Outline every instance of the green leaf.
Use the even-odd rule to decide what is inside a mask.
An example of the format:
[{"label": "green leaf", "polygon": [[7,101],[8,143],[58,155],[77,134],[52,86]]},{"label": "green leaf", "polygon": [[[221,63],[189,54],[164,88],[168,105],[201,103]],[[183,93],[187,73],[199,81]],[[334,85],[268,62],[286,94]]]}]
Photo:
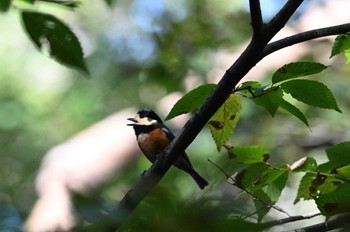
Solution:
[{"label": "green leaf", "polygon": [[345,166],[350,164],[350,142],[344,142],[335,145],[326,149],[326,153],[329,160],[329,161],[323,164],[319,165],[319,170],[323,172],[333,172],[333,170],[340,167]]},{"label": "green leaf", "polygon": [[348,50],[345,50],[344,55],[345,53],[346,60],[346,64],[349,64],[350,62],[350,49],[346,49]]},{"label": "green leaf", "polygon": [[[272,208],[268,205],[264,204],[265,203],[268,203],[272,205],[272,204],[268,199],[267,201],[268,197],[262,190],[259,191],[254,193],[255,196],[261,200],[259,201],[258,199],[254,199],[254,203],[256,210],[258,218],[257,219],[257,220],[259,224],[262,220],[267,214],[270,210]],[[262,199],[265,202],[261,202]]]},{"label": "green leaf", "polygon": [[350,212],[350,199],[349,195],[350,189],[350,185],[345,183],[340,186],[335,190],[329,193],[325,194],[321,194],[317,197],[315,199],[318,208],[322,214],[328,218],[331,216],[341,213]]},{"label": "green leaf", "polygon": [[246,147],[232,147],[229,151],[230,157],[239,163],[249,164],[261,162],[265,162],[268,160],[269,156],[269,152],[265,148],[257,146],[248,146]]},{"label": "green leaf", "polygon": [[[272,205],[276,203],[280,196],[287,182],[288,178],[288,171],[286,165],[276,165],[275,167],[276,169],[269,169],[264,172],[261,178],[258,179],[258,181],[255,181],[255,186],[248,190],[252,191],[253,195],[257,198],[263,201]],[[269,207],[257,200],[255,200],[256,211],[259,211],[258,216],[259,223],[263,218],[269,211],[272,207]],[[281,168],[286,170],[277,170],[277,169]]]},{"label": "green leaf", "polygon": [[272,203],[275,204],[279,198],[287,182],[288,178],[288,171],[284,171],[274,170],[273,171],[266,173],[264,177],[264,180],[269,183],[263,189],[264,192],[268,195],[271,200]]},{"label": "green leaf", "polygon": [[346,165],[346,166],[341,167],[336,170],[339,175],[346,178],[346,179],[350,180],[350,165]]},{"label": "green leaf", "polygon": [[300,101],[306,104],[317,107],[322,108],[335,110],[341,112],[333,95],[331,91],[323,84],[317,81],[300,79],[298,80],[292,80],[281,84],[281,88],[287,93],[291,94],[291,96]]},{"label": "green leaf", "polygon": [[192,112],[196,110],[204,101],[210,94],[214,89],[216,85],[214,84],[206,84],[201,86],[200,86],[192,90],[183,96],[182,98],[178,100],[169,113],[165,120],[168,120],[182,114]]},{"label": "green leaf", "polygon": [[4,12],[8,11],[9,7],[10,9],[11,4],[11,0],[0,0],[0,11]]},{"label": "green leaf", "polygon": [[248,189],[250,189],[254,187],[256,182],[258,182],[260,178],[269,168],[267,164],[265,163],[255,163],[250,165],[246,168],[237,173],[234,177],[235,183],[235,185],[241,188]]},{"label": "green leaf", "polygon": [[287,101],[283,99],[282,99],[279,106],[287,111],[299,119],[308,127],[309,127],[309,125],[306,116],[295,106]]},{"label": "green leaf", "polygon": [[[337,36],[334,42],[331,53],[330,58],[340,53],[344,52],[348,54],[349,54],[350,48],[350,34],[341,34]],[[349,58],[347,55],[347,63],[349,63]]]},{"label": "green leaf", "polygon": [[243,82],[239,87],[235,89],[235,91],[239,91],[240,93],[248,95],[248,94],[252,95],[252,96],[261,94],[266,87],[267,86],[261,86],[263,85],[259,82],[255,81],[246,81],[248,82]]},{"label": "green leaf", "polygon": [[316,175],[311,173],[306,173],[301,180],[299,184],[298,190],[296,198],[294,202],[294,204],[298,203],[301,199],[308,200],[312,199],[312,194],[316,194],[317,192],[317,187],[315,186],[313,186],[313,182],[316,178]]},{"label": "green leaf", "polygon": [[291,79],[319,73],[328,67],[324,65],[319,63],[311,62],[297,62],[295,63],[291,63],[287,64],[280,68],[273,74],[272,81],[273,84]]},{"label": "green leaf", "polygon": [[225,102],[217,111],[208,122],[208,125],[211,131],[212,136],[216,144],[218,151],[220,151],[221,147],[225,144],[231,135],[239,119],[241,109],[242,109],[239,96],[235,94],[231,94]]},{"label": "green leaf", "polygon": [[316,171],[317,169],[317,163],[315,159],[311,157],[305,157],[301,159],[300,159],[292,164],[290,168],[293,172],[299,172],[312,171]]},{"label": "green leaf", "polygon": [[282,90],[279,88],[278,88],[264,94],[257,97],[253,98],[254,103],[261,106],[265,107],[268,110],[272,117],[274,116],[282,100],[283,94]]},{"label": "green leaf", "polygon": [[70,67],[88,74],[83,55],[82,49],[78,40],[74,33],[62,22],[58,19],[52,15],[35,12],[27,11],[22,11],[22,20],[26,31],[33,42],[39,50],[47,49],[51,57],[60,63],[66,66]]}]

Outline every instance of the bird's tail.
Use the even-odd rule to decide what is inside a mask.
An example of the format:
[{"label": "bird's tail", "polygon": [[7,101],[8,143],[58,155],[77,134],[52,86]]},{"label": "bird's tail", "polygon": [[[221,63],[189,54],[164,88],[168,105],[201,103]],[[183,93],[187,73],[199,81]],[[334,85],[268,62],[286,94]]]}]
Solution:
[{"label": "bird's tail", "polygon": [[207,180],[206,180],[193,169],[192,168],[189,172],[189,173],[195,181],[199,187],[200,189],[204,189],[204,188],[209,185],[208,184]]}]

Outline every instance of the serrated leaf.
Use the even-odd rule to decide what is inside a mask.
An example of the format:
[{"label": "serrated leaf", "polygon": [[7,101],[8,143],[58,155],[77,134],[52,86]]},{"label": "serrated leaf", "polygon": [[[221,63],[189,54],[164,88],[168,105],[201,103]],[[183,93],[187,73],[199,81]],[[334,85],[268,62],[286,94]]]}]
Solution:
[{"label": "serrated leaf", "polygon": [[[288,172],[285,165],[276,165],[276,168],[282,168],[287,170],[268,169],[264,172],[261,178],[257,181],[255,181],[255,186],[250,189],[255,197],[263,201],[272,205],[276,203],[280,196],[286,184],[288,177]],[[263,204],[257,204],[258,200],[255,201],[256,210],[259,211],[260,208],[262,212],[258,213],[258,221],[261,221],[263,218],[269,211],[272,208]]]},{"label": "serrated leaf", "polygon": [[339,175],[346,178],[346,179],[350,180],[350,165],[346,165],[346,166],[341,167],[336,170]]},{"label": "serrated leaf", "polygon": [[9,7],[10,9],[11,4],[11,0],[0,0],[0,11],[4,12],[8,11]]},{"label": "serrated leaf", "polygon": [[[259,224],[266,215],[267,215],[271,208],[272,207],[270,207],[257,199],[254,199],[254,203],[256,210],[258,218],[257,219],[257,220]],[[271,204],[273,204],[269,202],[269,200],[264,199],[264,195],[266,199],[267,198],[268,198],[266,194],[261,190],[257,193],[258,192],[254,193],[256,197],[262,200],[267,203]]]},{"label": "serrated leaf", "polygon": [[239,119],[241,110],[242,109],[239,96],[235,94],[231,94],[225,102],[217,111],[208,122],[209,127],[213,138],[216,144],[218,152],[221,148],[225,144],[231,135]]},{"label": "serrated leaf", "polygon": [[309,127],[309,125],[306,116],[295,106],[287,101],[283,99],[282,99],[279,106],[287,111],[299,119],[308,127]]},{"label": "serrated leaf", "polygon": [[253,187],[258,180],[259,182],[260,177],[268,170],[268,165],[265,163],[255,163],[250,165],[233,176],[234,182],[235,185],[241,188],[248,189]]},{"label": "serrated leaf", "polygon": [[287,182],[288,178],[288,171],[280,171],[274,170],[274,172],[264,174],[266,175],[265,180],[270,184],[268,184],[263,188],[264,192],[268,195],[271,200],[273,204],[275,204],[281,195],[282,192]]},{"label": "serrated leaf", "polygon": [[78,39],[72,31],[60,20],[52,15],[35,12],[27,11],[22,11],[22,19],[24,27],[27,33],[35,45],[39,50],[45,49],[49,51],[50,56],[60,63],[66,66],[70,67],[88,74],[88,70],[87,70],[83,56],[83,52]]},{"label": "serrated leaf", "polygon": [[349,64],[350,62],[350,49],[346,49],[348,50],[345,50],[344,55],[345,53],[346,60],[346,64]]},{"label": "serrated leaf", "polygon": [[319,170],[323,172],[331,172],[335,169],[341,167],[341,166],[350,165],[350,142],[344,142],[332,146],[326,149],[326,153],[329,160],[329,161],[323,164],[319,165]]},{"label": "serrated leaf", "polygon": [[272,117],[274,116],[282,100],[283,94],[282,90],[279,88],[276,89],[271,91],[267,93],[257,97],[253,98],[253,102],[258,105],[261,106],[265,107],[268,110]]},{"label": "serrated leaf", "polygon": [[331,91],[324,84],[317,81],[309,80],[299,79],[297,80],[292,80],[285,82],[281,84],[281,88],[287,93],[291,94],[291,96],[300,101],[306,104],[320,108],[336,110],[336,111],[341,112],[333,95]]},{"label": "serrated leaf", "polygon": [[165,119],[165,120],[169,120],[179,115],[195,111],[205,100],[210,94],[214,89],[216,85],[214,84],[206,84],[201,86],[200,86],[192,90],[186,94],[180,99],[178,100],[169,113]]},{"label": "serrated leaf", "polygon": [[269,152],[265,148],[257,146],[248,146],[246,147],[232,147],[229,151],[230,157],[239,163],[249,164],[261,162],[265,162],[268,160],[269,156]]},{"label": "serrated leaf", "polygon": [[315,180],[316,176],[315,174],[307,173],[302,177],[302,178],[299,184],[298,190],[296,198],[294,202],[294,204],[298,203],[301,199],[308,200],[312,199],[312,195],[310,193],[316,194],[317,188],[315,188],[312,186],[312,182]]},{"label": "serrated leaf", "polygon": [[350,199],[349,195],[350,189],[350,185],[348,184],[343,184],[340,186],[335,190],[329,193],[325,194],[321,194],[317,197],[315,199],[318,208],[322,214],[328,218],[331,216],[341,213],[348,212],[350,212]]},{"label": "serrated leaf", "polygon": [[272,81],[273,84],[291,79],[319,73],[328,67],[324,65],[319,63],[311,62],[294,62],[296,63],[291,63],[287,64],[280,68],[273,74]]},{"label": "serrated leaf", "polygon": [[332,49],[331,53],[330,58],[342,52],[345,52],[350,50],[350,34],[339,34],[335,39]]},{"label": "serrated leaf", "polygon": [[318,170],[317,169],[317,163],[315,159],[311,157],[305,157],[301,159],[300,159],[292,164],[290,168],[292,170],[290,171],[297,172],[314,171]]}]

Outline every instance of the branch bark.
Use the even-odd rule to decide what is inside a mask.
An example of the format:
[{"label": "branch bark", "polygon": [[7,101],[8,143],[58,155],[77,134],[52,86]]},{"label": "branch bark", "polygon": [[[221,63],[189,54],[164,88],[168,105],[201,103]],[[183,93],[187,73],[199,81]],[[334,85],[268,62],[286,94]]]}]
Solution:
[{"label": "branch bark", "polygon": [[260,0],[249,0],[250,12],[251,20],[251,24],[253,31],[253,36],[257,37],[257,40],[262,35],[264,28],[260,4]]},{"label": "branch bark", "polygon": [[339,216],[338,218],[321,223],[310,226],[289,231],[290,232],[324,232],[340,228],[344,228],[344,226],[350,226],[350,215],[342,215],[344,216]]},{"label": "branch bark", "polygon": [[[279,12],[266,26],[266,31],[257,39],[258,37],[253,36],[251,41],[245,50],[235,62],[225,73],[212,93],[193,115],[167,149],[163,153],[159,155],[157,160],[153,164],[142,176],[138,182],[129,191],[120,202],[116,209],[116,214],[118,218],[113,220],[113,230],[116,230],[126,219],[149,192],[154,188],[176,159],[178,155],[189,146],[219,107],[224,103],[235,87],[244,76],[264,57],[274,51],[278,50],[278,46],[267,45],[270,40],[279,30],[283,28],[289,19],[304,0],[289,0]],[[252,19],[253,31],[258,30],[261,24],[259,19]],[[253,15],[259,15],[259,11],[257,3],[252,3],[251,0]],[[283,48],[284,43],[280,43],[279,47]],[[296,42],[298,37],[291,40]],[[350,26],[344,28],[350,29]],[[342,33],[343,29],[338,31]],[[315,35],[313,38],[317,38]]]},{"label": "branch bark", "polygon": [[290,46],[307,41],[328,36],[337,35],[343,33],[349,32],[350,30],[350,23],[346,23],[348,24],[343,24],[335,26],[322,28],[317,29],[304,32],[291,36],[282,39],[271,43],[266,46],[262,55],[264,57],[276,51],[286,47]]}]

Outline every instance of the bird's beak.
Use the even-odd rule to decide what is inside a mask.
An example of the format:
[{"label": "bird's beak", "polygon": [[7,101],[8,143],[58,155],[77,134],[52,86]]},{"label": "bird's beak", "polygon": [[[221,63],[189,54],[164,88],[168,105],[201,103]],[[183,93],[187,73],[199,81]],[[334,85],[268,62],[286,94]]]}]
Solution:
[{"label": "bird's beak", "polygon": [[135,118],[127,118],[127,120],[134,122],[132,123],[127,124],[127,126],[132,126],[137,125],[137,121],[138,122]]}]

